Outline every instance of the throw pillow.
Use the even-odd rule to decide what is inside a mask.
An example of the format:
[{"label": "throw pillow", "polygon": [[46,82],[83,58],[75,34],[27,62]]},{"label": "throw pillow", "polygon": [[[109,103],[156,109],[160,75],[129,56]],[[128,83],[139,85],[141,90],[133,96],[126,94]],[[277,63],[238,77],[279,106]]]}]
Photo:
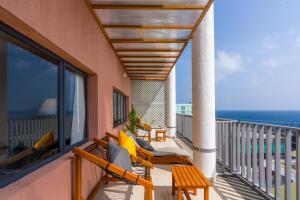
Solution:
[{"label": "throw pillow", "polygon": [[141,147],[147,150],[152,152],[156,150],[152,147],[152,145],[148,143],[148,142],[143,139],[137,138],[136,141],[139,145]]},{"label": "throw pillow", "polygon": [[114,164],[122,168],[127,170],[128,171],[132,171],[132,169],[131,160],[127,150],[121,147],[117,144],[111,141],[109,141],[108,146],[108,158],[109,162]]},{"label": "throw pillow", "polygon": [[136,146],[135,142],[132,138],[128,136],[122,131],[120,131],[119,138],[119,142],[120,146],[128,150],[129,155],[133,155],[136,156]]}]

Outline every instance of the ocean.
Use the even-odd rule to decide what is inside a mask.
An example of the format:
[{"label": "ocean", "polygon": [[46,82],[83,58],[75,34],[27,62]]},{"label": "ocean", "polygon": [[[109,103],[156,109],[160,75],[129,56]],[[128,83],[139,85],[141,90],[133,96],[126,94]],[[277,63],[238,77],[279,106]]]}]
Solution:
[{"label": "ocean", "polygon": [[216,117],[218,118],[222,118],[236,120],[242,121],[255,122],[271,124],[279,125],[296,127],[300,127],[300,111],[231,111],[227,110],[225,111],[217,111],[216,113]]}]

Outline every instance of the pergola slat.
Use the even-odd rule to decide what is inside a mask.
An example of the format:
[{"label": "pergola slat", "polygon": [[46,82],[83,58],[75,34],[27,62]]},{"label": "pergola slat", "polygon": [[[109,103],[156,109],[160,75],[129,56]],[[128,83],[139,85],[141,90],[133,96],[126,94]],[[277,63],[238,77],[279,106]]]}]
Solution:
[{"label": "pergola slat", "polygon": [[106,24],[102,26],[105,28],[114,28],[135,29],[193,29],[194,26],[192,25],[135,25],[117,24]]},{"label": "pergola slat", "polygon": [[120,38],[116,39],[111,39],[109,40],[113,43],[187,43],[188,41],[189,40],[183,39],[174,38],[170,39],[166,39],[150,38]]},{"label": "pergola slat", "polygon": [[[140,3],[135,2],[121,3],[108,2],[102,3],[91,3],[91,0],[85,0],[94,17],[124,68],[132,80],[165,80],[183,52],[198,27],[201,23],[214,0],[209,0],[204,4],[195,3],[187,4],[184,0],[176,4],[165,2],[153,4],[141,1]],[[157,23],[148,13],[152,12],[162,16],[162,23]],[[191,20],[180,20],[175,21],[177,13],[189,15]],[[121,13],[119,12],[131,14],[130,16],[135,18],[120,19],[116,13]],[[109,16],[115,19],[109,20],[103,16]],[[163,18],[165,14],[167,23],[163,23]],[[101,20],[102,16],[106,24],[102,24]],[[144,11],[148,15],[143,15]],[[169,21],[174,19],[174,23]],[[140,15],[141,21],[139,19]]]},{"label": "pergola slat", "polygon": [[119,48],[119,50],[117,47],[116,51],[119,52],[179,52],[182,50],[180,49],[127,49],[121,48],[123,49]]},{"label": "pergola slat", "polygon": [[153,71],[158,70],[162,70],[160,71],[164,70],[168,70],[168,71],[173,67],[149,67],[141,66],[137,67],[133,66],[135,67],[126,67],[124,68],[128,71],[133,70],[155,70]]},{"label": "pergola slat", "polygon": [[177,56],[171,56],[157,55],[152,56],[144,55],[146,56],[136,55],[128,55],[124,54],[119,56],[121,58],[177,58]]},{"label": "pergola slat", "polygon": [[136,5],[126,4],[128,5],[122,4],[117,5],[115,4],[107,4],[95,3],[97,4],[92,4],[92,8],[95,9],[116,9],[121,10],[119,9],[132,10],[204,10],[206,6],[206,5],[187,4],[185,5]]},{"label": "pergola slat", "polygon": [[130,63],[150,63],[148,64],[155,63],[163,63],[174,64],[174,62],[166,61],[122,61],[123,64]]}]

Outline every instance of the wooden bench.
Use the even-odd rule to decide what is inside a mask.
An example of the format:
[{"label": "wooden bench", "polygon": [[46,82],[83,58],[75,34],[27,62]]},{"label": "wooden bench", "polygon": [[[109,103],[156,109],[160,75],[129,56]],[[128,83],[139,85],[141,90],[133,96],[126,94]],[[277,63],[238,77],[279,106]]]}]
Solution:
[{"label": "wooden bench", "polygon": [[211,185],[210,181],[203,174],[200,169],[199,169],[195,166],[173,166],[171,167],[172,173],[172,195],[175,195],[175,190],[179,191],[178,192],[178,200],[182,200],[182,193],[183,191],[185,195],[188,200],[191,199],[189,194],[188,191],[192,191],[195,196],[197,193],[197,189],[199,188],[203,188],[204,190],[204,200],[208,200],[209,198],[209,188]]}]

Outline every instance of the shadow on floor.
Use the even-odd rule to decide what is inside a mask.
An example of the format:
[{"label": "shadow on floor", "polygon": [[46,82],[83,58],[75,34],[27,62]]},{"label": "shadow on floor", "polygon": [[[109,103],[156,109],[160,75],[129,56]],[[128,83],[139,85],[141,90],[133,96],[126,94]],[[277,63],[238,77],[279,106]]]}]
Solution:
[{"label": "shadow on floor", "polygon": [[112,183],[104,184],[103,183],[102,188],[98,193],[95,198],[95,200],[130,200],[132,193],[133,195],[132,188],[133,187],[132,185],[128,185],[124,183],[120,182],[114,182],[116,183]]}]

